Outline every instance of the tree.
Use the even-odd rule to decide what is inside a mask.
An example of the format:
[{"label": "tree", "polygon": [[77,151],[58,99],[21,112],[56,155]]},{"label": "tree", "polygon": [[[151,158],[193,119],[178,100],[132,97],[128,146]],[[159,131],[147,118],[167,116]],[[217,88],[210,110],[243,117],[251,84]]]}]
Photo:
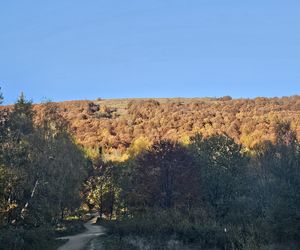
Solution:
[{"label": "tree", "polygon": [[[7,120],[7,114],[6,110],[1,110],[0,113],[0,225],[4,224],[3,223],[3,216],[2,216],[6,208],[5,196],[4,192],[5,184],[5,170],[3,165],[2,150],[4,140],[5,134],[4,136],[5,128],[5,124]],[[0,92],[0,103],[1,105],[3,101],[3,97],[2,92]]]},{"label": "tree", "polygon": [[135,139],[132,143],[129,149],[128,149],[130,157],[135,157],[140,154],[145,150],[149,149],[149,148],[151,144],[149,140],[147,138],[143,137],[138,137],[140,138]]},{"label": "tree", "polygon": [[300,235],[299,233],[300,225],[299,221],[300,215],[300,197],[299,193],[300,181],[300,145],[296,138],[296,133],[291,128],[291,124],[288,122],[278,122],[274,127],[274,132],[276,137],[275,144],[267,142],[256,148],[256,163],[258,166],[260,177],[260,184],[263,197],[262,208],[264,212],[266,222],[273,238],[273,240],[282,242],[295,240],[299,242]]},{"label": "tree", "polygon": [[186,209],[191,209],[199,200],[199,193],[200,189],[196,187],[199,185],[199,176],[192,157],[190,156],[185,148],[179,144],[168,141],[161,141],[154,144],[151,148],[140,155],[136,159],[132,171],[132,191],[131,196],[132,202],[131,206],[138,208],[150,208],[157,207],[165,209],[173,208]]},{"label": "tree", "polygon": [[30,187],[34,186],[34,176],[28,171],[31,167],[30,151],[31,147],[28,142],[34,131],[32,118],[34,114],[31,103],[26,101],[24,96],[22,93],[12,110],[8,115],[5,122],[2,127],[2,137],[1,158],[6,177],[6,182],[4,186],[4,199],[6,219],[7,223],[15,222],[20,219],[22,209],[26,203],[26,197],[31,195],[32,191]]},{"label": "tree", "polygon": [[0,88],[0,104],[2,104],[4,98],[3,97],[2,91],[1,90],[1,86]]},{"label": "tree", "polygon": [[84,194],[85,192],[85,199],[91,209],[94,208],[98,209],[101,219],[103,215],[110,219],[118,213],[120,202],[120,192],[119,181],[122,175],[122,171],[120,167],[117,163],[111,162],[105,162],[100,158],[95,159],[93,165],[93,170],[88,179],[85,183]]},{"label": "tree", "polygon": [[49,204],[50,200],[53,212],[50,216],[54,217],[58,215],[63,219],[65,211],[73,210],[80,206],[80,198],[79,194],[84,181],[87,176],[88,162],[84,155],[83,150],[76,145],[74,141],[67,132],[68,124],[58,113],[56,104],[51,103],[46,103],[43,108],[44,112],[42,117],[39,117],[39,126],[37,130],[37,137],[41,138],[39,146],[34,148],[39,148],[41,153],[47,157],[37,163],[43,166],[44,180],[45,184],[42,190],[45,195],[49,197],[45,202]]},{"label": "tree", "polygon": [[201,173],[202,188],[204,203],[208,205],[214,211],[216,218],[219,222],[224,221],[233,215],[237,219],[237,213],[241,213],[241,210],[245,208],[246,205],[240,203],[246,201],[240,198],[245,196],[247,192],[247,183],[248,181],[246,177],[247,169],[247,158],[243,155],[241,146],[235,143],[234,140],[224,135],[214,135],[204,139],[199,133],[191,139],[192,143],[190,147],[191,152],[198,158],[198,169]]},{"label": "tree", "polygon": [[33,112],[31,102],[26,101],[24,95],[22,94],[9,115],[8,119],[3,129],[5,135],[1,144],[1,158],[5,175],[4,192],[5,216],[7,224],[29,224],[34,226],[44,224],[59,218],[65,209],[73,209],[79,205],[79,192],[83,181],[85,177],[86,166],[87,162],[82,150],[76,146],[74,142],[67,132],[64,121],[57,113],[54,104],[45,104],[45,115],[38,126],[34,125],[33,121],[35,113]]}]

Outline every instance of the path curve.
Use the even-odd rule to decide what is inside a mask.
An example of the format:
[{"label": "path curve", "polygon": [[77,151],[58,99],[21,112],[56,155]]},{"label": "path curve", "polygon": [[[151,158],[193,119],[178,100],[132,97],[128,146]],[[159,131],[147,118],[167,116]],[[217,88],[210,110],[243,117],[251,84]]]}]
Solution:
[{"label": "path curve", "polygon": [[88,229],[85,232],[78,234],[70,236],[66,236],[57,238],[57,239],[68,240],[65,244],[58,248],[58,250],[82,250],[86,246],[89,241],[101,235],[105,234],[105,228],[99,225],[95,225],[96,222],[98,217],[95,217],[83,225]]}]

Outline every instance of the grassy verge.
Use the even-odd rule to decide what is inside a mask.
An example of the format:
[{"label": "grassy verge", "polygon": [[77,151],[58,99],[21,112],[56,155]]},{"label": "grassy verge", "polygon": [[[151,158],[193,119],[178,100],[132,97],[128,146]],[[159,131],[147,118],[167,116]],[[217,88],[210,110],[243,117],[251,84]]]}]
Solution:
[{"label": "grassy verge", "polygon": [[84,222],[81,220],[65,220],[58,224],[55,229],[55,233],[56,237],[60,237],[65,236],[78,234],[83,232],[87,229],[84,226]]},{"label": "grassy verge", "polygon": [[183,216],[173,211],[170,212],[153,213],[129,219],[125,219],[118,221],[107,221],[103,220],[98,223],[107,228],[107,237],[102,237],[94,241],[93,244],[99,245],[101,244],[103,249],[115,250],[120,249],[150,249],[180,249],[184,250],[193,249],[243,249],[236,237],[235,232],[227,228],[226,233],[223,228],[208,221],[204,224],[193,220],[187,216]]},{"label": "grassy verge", "polygon": [[63,241],[59,241],[55,240],[55,236],[53,228],[46,226],[34,227],[28,228],[23,226],[17,227],[10,226],[0,229],[0,249],[11,250],[19,249],[26,250],[38,250],[42,249],[49,250],[56,250],[60,245],[64,243]]}]

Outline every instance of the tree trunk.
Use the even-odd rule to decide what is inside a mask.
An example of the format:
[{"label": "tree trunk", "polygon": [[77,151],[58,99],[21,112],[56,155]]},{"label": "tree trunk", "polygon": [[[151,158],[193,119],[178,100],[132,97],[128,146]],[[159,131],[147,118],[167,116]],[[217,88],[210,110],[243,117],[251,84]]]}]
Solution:
[{"label": "tree trunk", "polygon": [[29,199],[26,203],[24,207],[22,208],[20,217],[23,219],[25,218],[25,213],[27,209],[27,208],[29,205],[30,200],[33,198],[36,191],[37,185],[38,187],[39,182],[40,181],[36,180],[35,184],[32,190],[31,195]]},{"label": "tree trunk", "polygon": [[111,192],[111,199],[110,214],[110,221],[112,219],[114,208],[114,200],[115,202],[114,191],[112,187]]},{"label": "tree trunk", "polygon": [[62,208],[61,211],[61,220],[65,219],[64,218],[64,208]]},{"label": "tree trunk", "polygon": [[100,198],[100,212],[99,210],[100,215],[100,219],[102,219],[103,213],[103,188],[101,185]]}]

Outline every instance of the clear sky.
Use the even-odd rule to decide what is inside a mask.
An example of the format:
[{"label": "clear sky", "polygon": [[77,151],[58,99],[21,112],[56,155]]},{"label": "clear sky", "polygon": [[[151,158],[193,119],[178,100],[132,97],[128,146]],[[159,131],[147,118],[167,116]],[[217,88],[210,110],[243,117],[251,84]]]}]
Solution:
[{"label": "clear sky", "polygon": [[37,103],[46,98],[56,101],[63,100],[132,97],[193,97],[230,95],[234,97],[279,96],[300,94],[300,0],[294,0],[104,0],[51,0],[47,1],[35,0],[0,0],[0,81],[7,103],[14,102],[22,90]]}]

